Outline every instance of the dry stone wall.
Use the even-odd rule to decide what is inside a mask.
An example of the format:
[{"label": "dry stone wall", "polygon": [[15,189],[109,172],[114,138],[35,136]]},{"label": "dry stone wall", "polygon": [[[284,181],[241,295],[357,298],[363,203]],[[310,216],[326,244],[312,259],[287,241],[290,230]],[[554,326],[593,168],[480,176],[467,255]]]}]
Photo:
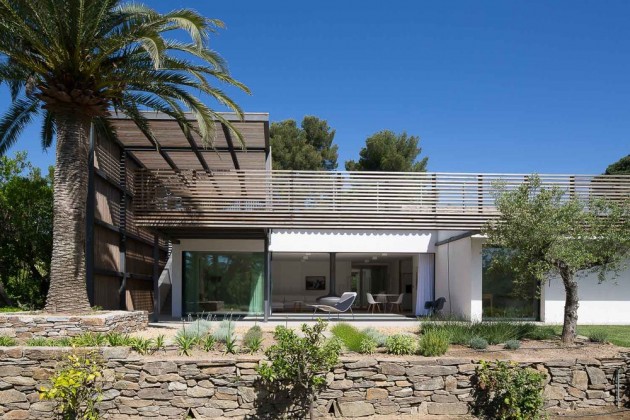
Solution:
[{"label": "dry stone wall", "polygon": [[24,339],[36,337],[59,337],[79,335],[84,332],[105,333],[114,331],[124,333],[128,333],[145,329],[148,324],[148,313],[144,311],[109,311],[84,315],[58,315],[31,313],[29,312],[0,314],[0,335]]},{"label": "dry stone wall", "polygon": [[[161,361],[159,356],[141,357],[124,347],[100,349],[106,364],[103,401],[100,405],[104,418],[119,419],[150,417],[157,419],[181,419],[189,409],[197,418],[275,418],[284,403],[258,383],[255,369],[260,361],[260,357],[242,356],[217,360],[196,360],[189,358]],[[352,418],[376,415],[416,414],[421,415],[455,415],[468,413],[472,390],[470,380],[476,365],[473,360],[446,358],[399,358],[377,357],[365,359],[342,358],[341,363],[327,375],[328,386],[316,403],[317,414],[341,415]],[[620,392],[624,399],[629,378],[630,355],[623,355],[618,358],[577,360],[541,361],[523,364],[548,374],[545,395],[547,408],[570,409],[615,404],[615,373],[619,368],[621,385]],[[24,347],[0,348],[0,417],[4,419],[46,419],[52,417],[52,403],[39,400],[36,390],[46,383],[55,366],[71,349]]]}]

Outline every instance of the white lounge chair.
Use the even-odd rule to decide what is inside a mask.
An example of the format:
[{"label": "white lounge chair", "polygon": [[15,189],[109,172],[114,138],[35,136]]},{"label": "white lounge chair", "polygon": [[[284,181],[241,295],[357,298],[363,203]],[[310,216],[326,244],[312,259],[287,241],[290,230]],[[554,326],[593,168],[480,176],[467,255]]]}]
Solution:
[{"label": "white lounge chair", "polygon": [[352,310],[352,306],[357,296],[356,292],[344,292],[338,302],[334,305],[322,305],[318,304],[312,305],[307,305],[314,308],[313,317],[318,310],[329,313],[336,313],[339,320],[339,314],[347,312],[349,310],[352,315],[354,320],[354,315]]}]

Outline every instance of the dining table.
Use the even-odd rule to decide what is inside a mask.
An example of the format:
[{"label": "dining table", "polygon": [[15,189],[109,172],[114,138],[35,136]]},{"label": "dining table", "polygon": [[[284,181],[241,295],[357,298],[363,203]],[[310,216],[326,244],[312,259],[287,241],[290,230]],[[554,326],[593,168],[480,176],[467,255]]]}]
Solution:
[{"label": "dining table", "polygon": [[385,306],[384,311],[388,310],[387,309],[387,305],[393,301],[397,298],[398,298],[399,294],[378,293],[374,295],[374,297],[377,303],[383,304]]}]

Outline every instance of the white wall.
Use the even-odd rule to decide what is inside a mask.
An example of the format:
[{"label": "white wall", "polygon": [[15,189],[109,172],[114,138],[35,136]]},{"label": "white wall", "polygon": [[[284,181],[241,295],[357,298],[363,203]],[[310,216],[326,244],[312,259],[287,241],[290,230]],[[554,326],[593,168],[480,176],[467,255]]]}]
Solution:
[{"label": "white wall", "polygon": [[481,320],[482,312],[481,302],[482,298],[482,287],[481,252],[483,240],[479,238],[468,237],[445,244],[436,247],[436,277],[435,298],[445,297],[447,301],[444,307],[443,313],[459,316],[473,320]]},{"label": "white wall", "polygon": [[[615,278],[610,274],[605,282],[598,284],[597,273],[586,273],[578,279],[578,293],[579,299],[578,324],[630,324],[630,267],[630,261],[628,261],[625,269]],[[541,310],[542,319],[547,323],[563,323],[564,305],[565,296],[562,281],[559,277],[553,277],[543,289],[542,298],[543,304]]]},{"label": "white wall", "polygon": [[434,252],[434,244],[437,232],[430,231],[378,230],[273,230],[270,239],[270,252],[336,252],[340,253],[345,252],[355,253],[368,252],[399,253],[417,253]]},{"label": "white wall", "polygon": [[213,239],[182,239],[179,244],[174,244],[172,251],[172,270],[171,274],[172,284],[172,317],[181,317],[183,309],[182,306],[183,301],[182,294],[182,252],[187,251],[205,251],[218,252],[222,251],[231,252],[264,252],[264,241],[260,240],[235,240]]},{"label": "white wall", "polygon": [[[313,300],[328,293],[330,285],[329,264],[328,260],[318,261],[309,261],[273,259],[271,264],[272,290],[272,301],[276,301],[283,295],[304,296]],[[350,290],[351,261],[342,261],[336,260],[336,291],[339,295],[344,292]],[[326,288],[324,291],[318,290],[306,290],[305,285],[305,276],[326,276]]]}]

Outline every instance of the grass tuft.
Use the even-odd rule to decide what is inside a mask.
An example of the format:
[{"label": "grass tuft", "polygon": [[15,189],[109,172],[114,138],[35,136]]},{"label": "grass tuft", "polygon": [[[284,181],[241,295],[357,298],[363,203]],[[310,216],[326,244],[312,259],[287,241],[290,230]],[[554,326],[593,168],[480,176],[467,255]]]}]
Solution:
[{"label": "grass tuft", "polygon": [[349,324],[343,322],[339,322],[334,325],[331,329],[332,334],[336,337],[339,338],[347,349],[354,352],[361,352],[361,343],[364,339],[368,337],[366,334],[360,331],[355,327]]}]

